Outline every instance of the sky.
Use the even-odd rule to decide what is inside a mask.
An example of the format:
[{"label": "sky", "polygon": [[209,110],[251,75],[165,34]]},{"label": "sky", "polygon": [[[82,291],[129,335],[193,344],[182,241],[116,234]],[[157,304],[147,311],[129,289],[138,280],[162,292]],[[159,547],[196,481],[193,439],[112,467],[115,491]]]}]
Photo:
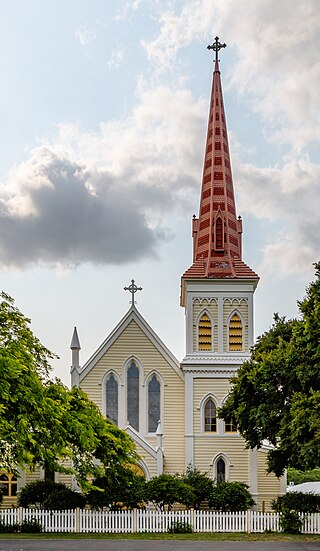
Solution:
[{"label": "sky", "polygon": [[73,327],[77,326],[82,349],[80,359],[83,365],[129,309],[130,294],[122,289],[133,279],[144,289],[136,295],[138,310],[180,361],[185,355],[184,310],[179,306],[180,276],[192,264],[191,219],[198,211],[214,55],[206,49],[217,34],[228,46],[219,54],[237,208],[243,220],[243,260],[261,276],[255,296],[255,336],[269,329],[275,311],[290,318],[298,315],[297,303],[314,275],[313,263],[320,260],[319,218],[320,183],[319,122],[320,56],[320,13],[318,0],[306,0],[292,4],[292,0],[67,0],[0,0],[0,287],[14,298],[17,306],[31,319],[32,328],[43,344],[59,356],[53,363],[53,374],[69,384],[71,357],[69,349]]}]

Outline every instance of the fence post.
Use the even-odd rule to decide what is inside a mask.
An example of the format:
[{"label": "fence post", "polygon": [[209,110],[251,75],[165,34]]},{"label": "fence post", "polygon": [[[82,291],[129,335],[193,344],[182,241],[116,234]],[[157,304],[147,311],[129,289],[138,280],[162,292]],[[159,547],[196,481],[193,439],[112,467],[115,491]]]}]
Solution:
[{"label": "fence post", "polygon": [[194,530],[195,521],[194,514],[195,512],[193,508],[191,508],[190,511],[190,523],[192,530],[193,532]]},{"label": "fence post", "polygon": [[80,532],[80,509],[78,506],[75,511],[76,515],[75,524],[75,532]]},{"label": "fence post", "polygon": [[21,525],[24,519],[24,511],[22,507],[19,507],[19,511],[18,522],[21,527]]},{"label": "fence post", "polygon": [[247,533],[251,533],[252,527],[252,510],[247,510]]},{"label": "fence post", "polygon": [[138,511],[135,507],[132,512],[133,512],[132,529],[131,531],[134,533],[138,532],[137,531],[137,517]]}]

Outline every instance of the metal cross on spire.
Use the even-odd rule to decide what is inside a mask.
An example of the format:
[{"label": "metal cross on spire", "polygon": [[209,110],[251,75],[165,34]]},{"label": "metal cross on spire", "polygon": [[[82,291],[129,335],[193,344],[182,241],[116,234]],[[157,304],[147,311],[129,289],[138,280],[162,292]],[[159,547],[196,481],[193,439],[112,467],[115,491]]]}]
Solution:
[{"label": "metal cross on spire", "polygon": [[215,36],[215,41],[212,45],[208,45],[207,48],[209,50],[211,49],[215,51],[215,55],[216,55],[215,59],[216,65],[218,62],[218,54],[219,50],[226,47],[226,45],[225,43],[221,44],[219,41],[219,37]]},{"label": "metal cross on spire", "polygon": [[124,287],[124,290],[129,290],[132,296],[131,303],[132,307],[134,307],[135,303],[134,296],[137,291],[141,291],[142,289],[142,287],[137,287],[134,280],[132,278],[131,283],[128,287]]}]

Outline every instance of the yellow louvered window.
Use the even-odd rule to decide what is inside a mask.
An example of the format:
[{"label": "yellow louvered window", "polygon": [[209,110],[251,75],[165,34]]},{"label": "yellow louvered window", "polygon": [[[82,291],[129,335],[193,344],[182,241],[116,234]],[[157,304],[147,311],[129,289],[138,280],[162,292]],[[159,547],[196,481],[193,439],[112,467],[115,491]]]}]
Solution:
[{"label": "yellow louvered window", "polygon": [[204,313],[201,317],[199,321],[198,332],[198,346],[199,350],[208,350],[208,351],[212,350],[212,328],[210,319],[208,315]]},{"label": "yellow louvered window", "polygon": [[229,351],[242,351],[243,347],[243,332],[242,323],[239,315],[235,313],[230,319],[229,328]]}]

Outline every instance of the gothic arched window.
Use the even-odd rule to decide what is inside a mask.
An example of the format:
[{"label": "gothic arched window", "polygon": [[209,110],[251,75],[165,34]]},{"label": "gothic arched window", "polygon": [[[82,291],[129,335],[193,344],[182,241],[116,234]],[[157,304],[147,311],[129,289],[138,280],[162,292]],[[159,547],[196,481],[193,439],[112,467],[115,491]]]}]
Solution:
[{"label": "gothic arched window", "polygon": [[231,318],[229,324],[229,351],[243,351],[243,331],[242,322],[238,314],[234,313]]},{"label": "gothic arched window", "polygon": [[156,432],[158,423],[160,419],[160,383],[155,375],[153,375],[148,385],[148,433]]},{"label": "gothic arched window", "polygon": [[198,328],[198,350],[205,350],[212,351],[212,328],[211,321],[207,313],[203,313],[199,321]]},{"label": "gothic arched window", "polygon": [[207,432],[216,432],[217,428],[216,407],[216,406],[212,398],[210,398],[205,402],[204,407],[204,431]]},{"label": "gothic arched window", "polygon": [[111,373],[106,383],[106,417],[111,420],[114,424],[118,425],[118,384],[115,376]]},{"label": "gothic arched window", "polygon": [[127,419],[129,423],[135,430],[139,431],[139,370],[133,359],[128,367],[127,374]]},{"label": "gothic arched window", "polygon": [[217,483],[222,482],[224,482],[226,479],[226,465],[225,461],[221,456],[216,463],[216,479]]}]

